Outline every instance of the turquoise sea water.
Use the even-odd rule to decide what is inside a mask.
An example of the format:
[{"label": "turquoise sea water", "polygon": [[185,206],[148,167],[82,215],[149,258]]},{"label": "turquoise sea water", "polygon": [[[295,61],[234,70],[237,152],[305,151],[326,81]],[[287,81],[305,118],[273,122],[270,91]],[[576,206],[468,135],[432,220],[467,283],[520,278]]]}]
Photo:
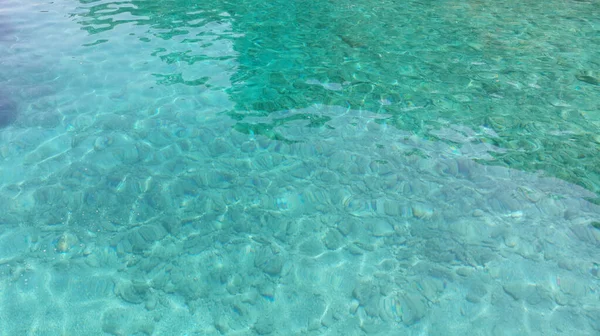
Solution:
[{"label": "turquoise sea water", "polygon": [[0,335],[594,335],[600,333],[600,18],[600,3],[593,1],[249,1],[0,1]]}]

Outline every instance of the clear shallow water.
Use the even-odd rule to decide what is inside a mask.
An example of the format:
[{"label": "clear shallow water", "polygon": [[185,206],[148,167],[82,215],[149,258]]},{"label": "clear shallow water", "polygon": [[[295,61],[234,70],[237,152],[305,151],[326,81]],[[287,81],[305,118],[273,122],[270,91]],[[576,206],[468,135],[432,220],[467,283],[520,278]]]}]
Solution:
[{"label": "clear shallow water", "polygon": [[598,4],[591,2],[319,2],[293,3],[157,1],[24,3],[6,0],[0,12],[0,101],[17,113],[0,132],[0,201],[2,229],[0,249],[2,335],[154,335],[427,334],[436,335],[595,334],[600,328],[598,249],[600,142]]}]

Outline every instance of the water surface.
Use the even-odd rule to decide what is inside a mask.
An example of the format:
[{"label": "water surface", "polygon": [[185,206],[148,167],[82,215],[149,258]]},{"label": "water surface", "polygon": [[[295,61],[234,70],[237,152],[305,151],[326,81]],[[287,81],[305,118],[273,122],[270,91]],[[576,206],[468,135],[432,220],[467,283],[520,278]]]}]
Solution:
[{"label": "water surface", "polygon": [[295,1],[59,1],[40,3],[6,0],[0,10],[0,283],[1,335],[338,335],[443,335],[592,334],[600,332],[598,249],[600,245],[600,51],[598,3],[585,1]]}]

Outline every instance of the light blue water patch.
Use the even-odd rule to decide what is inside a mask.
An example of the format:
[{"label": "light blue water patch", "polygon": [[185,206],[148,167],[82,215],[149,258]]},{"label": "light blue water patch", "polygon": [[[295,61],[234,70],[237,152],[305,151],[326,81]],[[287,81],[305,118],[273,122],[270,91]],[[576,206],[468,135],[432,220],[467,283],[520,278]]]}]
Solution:
[{"label": "light blue water patch", "polygon": [[499,2],[283,2],[100,1],[61,1],[44,4],[8,1],[0,15],[0,114],[0,127],[0,315],[6,335],[330,335],[594,334],[599,332],[600,170],[598,40],[596,33],[598,3],[582,1],[533,3]]}]

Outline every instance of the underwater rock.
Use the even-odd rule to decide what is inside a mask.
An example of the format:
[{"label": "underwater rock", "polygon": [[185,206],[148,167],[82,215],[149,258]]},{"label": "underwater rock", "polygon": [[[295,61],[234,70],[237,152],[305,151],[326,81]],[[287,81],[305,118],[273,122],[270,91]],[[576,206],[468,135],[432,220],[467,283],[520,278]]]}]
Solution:
[{"label": "underwater rock", "polygon": [[12,27],[11,26],[7,24],[2,22],[4,18],[1,18],[0,16],[0,41],[7,41],[9,40],[9,36],[13,31]]},{"label": "underwater rock", "polygon": [[14,122],[17,118],[17,104],[6,96],[4,93],[0,92],[0,128],[6,127]]},{"label": "underwater rock", "polygon": [[11,124],[16,120],[17,116],[17,104],[6,95],[2,92],[0,92],[0,128],[6,127]]},{"label": "underwater rock", "polygon": [[431,206],[424,204],[419,203],[415,204],[411,207],[413,216],[416,218],[421,219],[428,219],[432,217],[434,212],[434,210]]},{"label": "underwater rock", "polygon": [[575,76],[578,80],[589,84],[596,85],[600,85],[600,79],[597,78],[593,76],[585,74],[579,74]]}]

